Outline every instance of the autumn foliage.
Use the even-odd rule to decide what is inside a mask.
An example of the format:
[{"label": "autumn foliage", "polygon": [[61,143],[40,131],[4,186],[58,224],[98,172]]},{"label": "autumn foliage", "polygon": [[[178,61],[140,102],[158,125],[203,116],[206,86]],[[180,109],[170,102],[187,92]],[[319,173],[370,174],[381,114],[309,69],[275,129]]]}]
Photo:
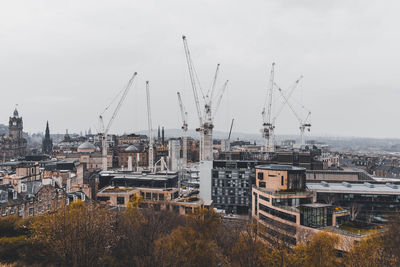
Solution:
[{"label": "autumn foliage", "polygon": [[313,236],[307,244],[300,243],[291,248],[281,241],[274,244],[264,242],[260,237],[263,233],[263,228],[254,223],[226,222],[212,210],[201,210],[195,214],[185,217],[166,211],[155,211],[150,208],[140,209],[141,198],[134,198],[124,211],[112,210],[94,205],[87,205],[82,202],[75,202],[68,206],[61,207],[58,211],[25,220],[14,217],[0,218],[0,263],[18,266],[163,266],[167,267],[206,266],[260,267],[265,266],[309,266],[314,267],[347,266],[351,267],[366,266],[399,266],[400,253],[398,233],[400,229],[400,220],[395,218],[384,233],[372,235],[355,245],[346,253],[338,254],[337,248],[341,241],[337,235],[323,231]]}]

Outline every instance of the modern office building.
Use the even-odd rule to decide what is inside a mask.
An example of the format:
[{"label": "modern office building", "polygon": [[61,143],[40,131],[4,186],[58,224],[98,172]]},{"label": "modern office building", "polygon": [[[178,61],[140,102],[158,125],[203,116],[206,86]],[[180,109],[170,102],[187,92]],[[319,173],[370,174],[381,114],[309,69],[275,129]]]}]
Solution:
[{"label": "modern office building", "polygon": [[[316,196],[314,192],[306,189],[306,168],[298,167],[287,165],[261,165],[256,167],[256,183],[252,189],[253,202],[252,205],[252,216],[262,227],[262,237],[269,242],[275,242],[279,240],[291,245],[295,245],[299,242],[308,242],[309,236],[321,230],[327,230],[332,231],[343,222],[348,219],[349,213],[346,209],[337,210],[334,206],[320,203],[316,203]],[[348,236],[350,243],[352,237]]]},{"label": "modern office building", "polygon": [[[255,179],[255,167],[258,163],[255,161],[235,161],[215,160],[211,171],[212,175],[211,190],[213,203],[216,208],[224,211],[229,214],[248,214],[251,203],[251,186]],[[201,186],[199,190],[202,190]]]},{"label": "modern office building", "polygon": [[335,182],[337,183],[321,181],[323,182],[307,182],[308,189],[315,192],[317,201],[323,203],[331,204],[344,207],[348,209],[353,209],[358,220],[367,221],[374,221],[376,222],[385,221],[389,216],[400,212],[400,186],[392,183],[379,183],[365,182],[361,183],[349,182]]}]

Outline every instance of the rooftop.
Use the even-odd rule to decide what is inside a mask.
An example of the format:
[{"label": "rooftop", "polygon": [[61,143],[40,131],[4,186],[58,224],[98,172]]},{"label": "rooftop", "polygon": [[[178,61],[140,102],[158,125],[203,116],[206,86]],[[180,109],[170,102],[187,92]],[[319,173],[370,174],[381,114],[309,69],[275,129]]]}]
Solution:
[{"label": "rooftop", "polygon": [[256,169],[269,170],[279,170],[296,171],[304,171],[307,169],[300,167],[289,165],[271,164],[269,165],[260,165],[256,166]]},{"label": "rooftop", "polygon": [[307,182],[307,189],[320,192],[324,192],[341,193],[345,192],[356,193],[362,193],[391,194],[400,195],[400,186],[395,185],[391,183],[381,184],[374,184],[366,182],[362,184],[358,183],[350,183],[346,182],[338,183],[330,183],[322,181],[321,183],[311,183]]}]

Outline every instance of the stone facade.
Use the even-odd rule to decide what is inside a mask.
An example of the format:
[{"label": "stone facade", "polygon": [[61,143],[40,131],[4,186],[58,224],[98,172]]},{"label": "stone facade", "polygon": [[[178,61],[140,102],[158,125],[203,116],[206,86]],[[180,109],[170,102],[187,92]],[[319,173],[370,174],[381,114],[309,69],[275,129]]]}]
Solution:
[{"label": "stone facade", "polygon": [[12,117],[9,118],[9,136],[0,136],[0,158],[3,162],[12,159],[25,156],[27,151],[27,140],[23,136],[23,124],[22,117],[19,116],[17,109],[15,109]]}]

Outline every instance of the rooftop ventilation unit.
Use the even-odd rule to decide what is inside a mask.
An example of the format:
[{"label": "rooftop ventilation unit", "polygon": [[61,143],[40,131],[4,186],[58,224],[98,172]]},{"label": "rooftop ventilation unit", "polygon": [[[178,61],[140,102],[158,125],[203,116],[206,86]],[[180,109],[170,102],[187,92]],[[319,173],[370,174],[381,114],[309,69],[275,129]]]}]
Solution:
[{"label": "rooftop ventilation unit", "polygon": [[397,185],[390,183],[386,183],[385,185],[393,189],[397,189],[399,187]]},{"label": "rooftop ventilation unit", "polygon": [[374,188],[374,185],[370,183],[366,182],[364,182],[364,186],[371,188]]},{"label": "rooftop ventilation unit", "polygon": [[351,187],[351,184],[347,182],[342,182],[342,185],[346,187]]},{"label": "rooftop ventilation unit", "polygon": [[329,187],[329,183],[325,182],[326,181],[321,181],[321,185],[325,187]]}]

